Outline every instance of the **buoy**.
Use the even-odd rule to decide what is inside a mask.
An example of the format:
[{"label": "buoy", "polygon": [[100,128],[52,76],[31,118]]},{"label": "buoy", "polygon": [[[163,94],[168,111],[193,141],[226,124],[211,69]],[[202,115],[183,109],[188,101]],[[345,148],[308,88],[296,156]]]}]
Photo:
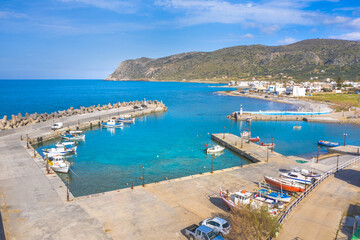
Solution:
[{"label": "buoy", "polygon": [[141,176],[140,179],[141,180],[144,178]]},{"label": "buoy", "polygon": [[159,155],[157,155],[157,158],[159,158]]}]

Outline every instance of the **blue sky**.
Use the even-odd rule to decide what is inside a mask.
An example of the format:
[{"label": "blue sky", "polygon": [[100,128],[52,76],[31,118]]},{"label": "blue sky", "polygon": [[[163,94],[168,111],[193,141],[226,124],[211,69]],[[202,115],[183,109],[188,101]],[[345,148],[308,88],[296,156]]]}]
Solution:
[{"label": "blue sky", "polygon": [[312,0],[264,0],[246,1],[224,0],[135,0],[129,1],[118,0],[0,0],[0,79],[65,79],[69,78],[94,79],[104,78],[114,70],[122,60],[144,57],[155,58],[188,51],[211,51],[231,46],[256,44],[273,45],[287,44],[310,38],[331,38],[351,40],[360,40],[360,0],[345,1],[335,0],[322,1]]}]

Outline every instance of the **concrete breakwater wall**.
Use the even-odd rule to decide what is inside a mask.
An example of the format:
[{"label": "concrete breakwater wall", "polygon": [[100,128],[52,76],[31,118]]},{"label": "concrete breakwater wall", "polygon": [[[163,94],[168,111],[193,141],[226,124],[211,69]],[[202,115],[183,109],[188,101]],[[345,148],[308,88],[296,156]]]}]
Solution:
[{"label": "concrete breakwater wall", "polygon": [[156,105],[160,107],[166,107],[161,101],[154,100],[154,101],[149,100],[147,101],[140,101],[124,102],[120,102],[112,104],[111,103],[103,105],[98,104],[97,106],[93,105],[94,106],[87,107],[81,106],[80,109],[75,109],[72,107],[66,110],[61,110],[48,114],[49,113],[37,114],[38,113],[30,114],[26,113],[23,117],[21,113],[15,115],[11,115],[11,120],[5,115],[0,122],[0,130],[11,129],[29,125],[36,123],[57,119],[63,117],[67,117],[75,115],[95,112],[117,108],[133,106],[152,105]]}]

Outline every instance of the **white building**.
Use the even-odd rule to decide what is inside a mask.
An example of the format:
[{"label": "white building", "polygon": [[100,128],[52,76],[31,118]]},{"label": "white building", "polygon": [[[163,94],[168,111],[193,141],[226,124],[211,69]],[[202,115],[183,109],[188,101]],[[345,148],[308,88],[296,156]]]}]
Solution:
[{"label": "white building", "polygon": [[305,96],[305,90],[306,92],[305,88],[303,88],[299,86],[294,86],[293,89],[293,96],[296,97],[301,97]]}]

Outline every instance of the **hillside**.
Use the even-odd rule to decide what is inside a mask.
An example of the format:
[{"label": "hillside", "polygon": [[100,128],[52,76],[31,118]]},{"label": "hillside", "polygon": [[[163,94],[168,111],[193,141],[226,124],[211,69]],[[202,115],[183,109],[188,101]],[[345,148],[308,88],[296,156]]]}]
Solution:
[{"label": "hillside", "polygon": [[357,79],[360,72],[360,43],[353,41],[326,39],[312,39],[298,42],[290,45],[274,46],[253,45],[247,46],[238,46],[222,49],[212,52],[189,52],[156,59],[144,58],[123,61],[114,72],[107,77],[106,80],[201,80],[225,79],[246,79],[250,77],[263,77],[270,75],[277,78],[281,72],[284,75],[291,76],[298,80],[310,79],[308,77],[317,77],[320,79],[326,77],[334,78],[341,76],[346,79],[354,80]]}]

